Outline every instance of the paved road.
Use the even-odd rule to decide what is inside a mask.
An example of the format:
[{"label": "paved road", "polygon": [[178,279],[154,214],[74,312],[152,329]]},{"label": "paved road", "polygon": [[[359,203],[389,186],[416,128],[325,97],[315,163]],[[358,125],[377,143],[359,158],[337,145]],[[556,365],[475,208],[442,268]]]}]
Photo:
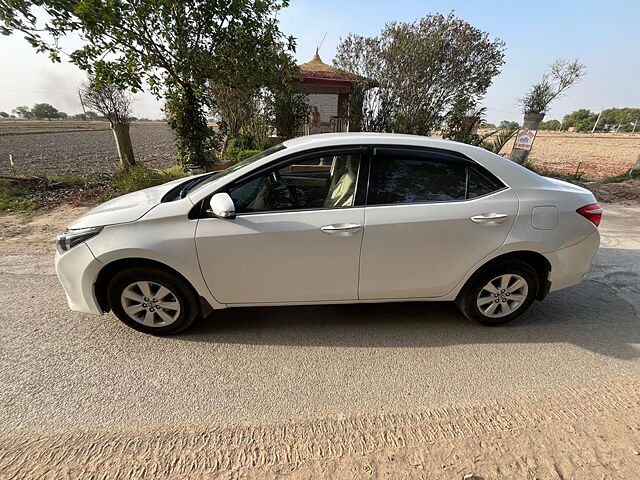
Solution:
[{"label": "paved road", "polygon": [[184,425],[195,423],[276,422],[282,419],[302,419],[335,414],[397,412],[506,399],[523,394],[532,395],[640,373],[640,208],[609,207],[602,228],[604,241],[593,271],[582,285],[550,295],[545,302],[537,303],[525,317],[504,328],[485,328],[468,323],[451,304],[426,303],[280,308],[229,309],[177,338],[158,338],[142,335],[120,324],[112,315],[97,317],[69,312],[48,256],[0,255],[0,384],[0,433],[56,432]]}]

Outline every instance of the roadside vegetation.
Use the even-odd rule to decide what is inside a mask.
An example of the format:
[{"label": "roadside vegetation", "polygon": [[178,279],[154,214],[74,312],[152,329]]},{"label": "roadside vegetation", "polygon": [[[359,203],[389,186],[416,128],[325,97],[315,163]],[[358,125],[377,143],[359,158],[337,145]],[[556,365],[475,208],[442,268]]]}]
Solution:
[{"label": "roadside vegetation", "polygon": [[185,177],[187,173],[178,165],[162,170],[152,169],[141,164],[137,164],[129,168],[119,170],[112,176],[106,176],[90,178],[67,174],[44,177],[30,176],[0,176],[0,212],[11,213],[20,213],[28,216],[45,212],[62,204],[92,206],[118,196],[154,186]]},{"label": "roadside vegetation", "polygon": [[110,181],[106,186],[104,194],[104,198],[111,198],[158,185],[185,177],[186,173],[178,166],[173,167],[163,170],[158,170],[152,169],[140,164],[137,164],[125,170],[120,170],[114,174]]}]

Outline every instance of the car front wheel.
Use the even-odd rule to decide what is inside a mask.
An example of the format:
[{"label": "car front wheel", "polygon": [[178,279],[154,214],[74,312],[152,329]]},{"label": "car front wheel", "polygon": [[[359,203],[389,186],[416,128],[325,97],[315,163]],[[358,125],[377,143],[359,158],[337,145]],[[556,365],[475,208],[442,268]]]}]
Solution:
[{"label": "car front wheel", "polygon": [[508,261],[487,267],[472,278],[459,295],[456,303],[461,311],[469,319],[487,325],[493,326],[503,324],[516,318],[527,310],[537,295],[539,283],[538,275],[534,269],[526,263],[521,261]]},{"label": "car front wheel", "polygon": [[109,283],[107,290],[107,297],[112,311],[122,322],[137,330],[154,335],[169,335],[177,333],[187,328],[193,322],[200,312],[193,290],[181,279],[163,270],[149,267],[134,267],[117,273]]}]

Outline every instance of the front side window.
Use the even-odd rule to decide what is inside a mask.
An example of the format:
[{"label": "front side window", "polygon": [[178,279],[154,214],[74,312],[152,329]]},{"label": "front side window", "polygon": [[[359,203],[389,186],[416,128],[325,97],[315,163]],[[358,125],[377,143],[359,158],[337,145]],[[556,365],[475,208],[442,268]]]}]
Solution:
[{"label": "front side window", "polygon": [[368,200],[368,204],[396,204],[446,202],[464,200],[489,194],[504,187],[494,176],[487,172],[481,174],[481,167],[471,166],[469,162],[452,157],[427,152],[397,149],[393,150],[379,149],[373,167],[371,196]]},{"label": "front side window", "polygon": [[361,157],[357,154],[324,155],[319,154],[313,157],[306,156],[301,160],[294,159],[276,170],[269,170],[262,174],[232,187],[228,192],[234,202],[237,213],[246,213],[303,209],[338,208],[354,206],[357,180]]}]

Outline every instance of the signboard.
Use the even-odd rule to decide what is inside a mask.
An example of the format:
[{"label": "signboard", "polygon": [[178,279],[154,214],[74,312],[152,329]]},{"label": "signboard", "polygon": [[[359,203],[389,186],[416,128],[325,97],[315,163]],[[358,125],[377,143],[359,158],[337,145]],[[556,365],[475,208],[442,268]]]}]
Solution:
[{"label": "signboard", "polygon": [[530,151],[537,132],[537,130],[525,130],[523,129],[518,132],[515,143],[513,148],[521,150]]}]

